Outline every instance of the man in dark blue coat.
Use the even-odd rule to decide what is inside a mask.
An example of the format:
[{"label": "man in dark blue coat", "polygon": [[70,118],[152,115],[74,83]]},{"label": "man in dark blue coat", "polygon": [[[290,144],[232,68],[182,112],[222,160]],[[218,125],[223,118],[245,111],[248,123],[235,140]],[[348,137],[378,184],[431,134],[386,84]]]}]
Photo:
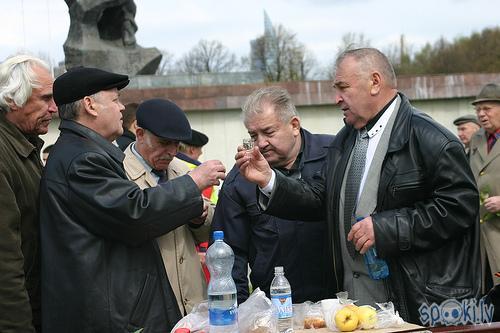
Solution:
[{"label": "man in dark blue coat", "polygon": [[[224,230],[225,240],[232,248],[235,254],[235,263],[233,269],[233,277],[237,285],[238,303],[245,301],[249,296],[248,265],[250,269],[250,281],[254,289],[258,287],[269,295],[269,288],[274,275],[274,266],[283,266],[285,274],[291,285],[293,302],[300,303],[308,300],[317,301],[328,297],[327,282],[327,272],[332,270],[326,266],[326,224],[320,221],[312,222],[285,220],[261,213],[258,207],[255,185],[242,178],[236,166],[228,175],[221,190],[212,226],[212,230]],[[267,87],[253,92],[248,98],[243,108],[244,123],[254,143],[269,163],[287,177],[310,180],[320,171],[325,161],[327,148],[334,136],[313,134],[301,128],[299,117],[287,91],[279,87]]]}]

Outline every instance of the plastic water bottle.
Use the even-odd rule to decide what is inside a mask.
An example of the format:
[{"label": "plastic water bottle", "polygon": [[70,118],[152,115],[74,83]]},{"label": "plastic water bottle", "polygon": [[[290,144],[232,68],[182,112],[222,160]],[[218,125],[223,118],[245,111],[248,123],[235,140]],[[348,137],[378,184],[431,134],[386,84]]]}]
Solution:
[{"label": "plastic water bottle", "polygon": [[234,333],[238,332],[237,314],[237,297],[236,286],[232,276],[232,269],[234,262],[234,254],[230,246],[223,241],[224,237],[223,231],[214,231],[213,235],[214,243],[207,249],[206,256],[206,261],[211,277],[208,286],[208,295],[209,317],[210,333]]},{"label": "plastic water bottle", "polygon": [[[387,263],[382,259],[378,258],[375,247],[373,245],[364,255],[364,260],[368,270],[369,276],[374,280],[386,279],[389,275],[389,269]],[[357,223],[365,218],[363,217],[359,217],[355,219]]]},{"label": "plastic water bottle", "polygon": [[293,332],[293,312],[291,292],[291,287],[288,281],[284,275],[283,267],[279,266],[275,268],[275,276],[272,281],[270,288],[271,301],[276,308],[278,313],[278,332],[282,333],[286,333]]}]

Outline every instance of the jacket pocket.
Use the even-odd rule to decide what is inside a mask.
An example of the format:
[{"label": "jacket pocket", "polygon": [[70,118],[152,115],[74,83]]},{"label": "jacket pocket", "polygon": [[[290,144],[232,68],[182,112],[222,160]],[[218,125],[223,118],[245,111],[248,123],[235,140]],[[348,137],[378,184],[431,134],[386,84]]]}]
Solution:
[{"label": "jacket pocket", "polygon": [[456,299],[458,300],[466,298],[472,297],[472,288],[462,287],[451,287],[430,283],[425,286],[425,293],[430,296],[430,300],[438,304],[448,299]]},{"label": "jacket pocket", "polygon": [[137,298],[132,312],[130,318],[127,328],[130,331],[134,331],[144,327],[147,316],[148,315],[156,285],[156,276],[151,275],[147,274],[143,285],[139,293]]}]

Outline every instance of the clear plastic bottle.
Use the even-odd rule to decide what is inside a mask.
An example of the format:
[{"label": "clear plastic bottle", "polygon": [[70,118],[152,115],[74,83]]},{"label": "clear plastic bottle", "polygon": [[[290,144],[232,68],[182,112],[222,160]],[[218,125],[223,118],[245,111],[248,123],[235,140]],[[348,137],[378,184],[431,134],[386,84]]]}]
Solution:
[{"label": "clear plastic bottle", "polygon": [[234,333],[238,332],[237,314],[237,297],[236,286],[232,276],[232,269],[234,262],[234,254],[230,246],[223,241],[224,237],[223,231],[214,231],[213,235],[214,243],[207,249],[206,256],[206,262],[211,277],[208,286],[208,295],[209,315],[210,333]]},{"label": "clear plastic bottle", "polygon": [[278,314],[278,333],[286,333],[293,332],[293,312],[291,292],[291,287],[288,281],[284,275],[283,267],[279,266],[275,268],[275,276],[271,282],[270,291],[271,300],[277,310]]},{"label": "clear plastic bottle", "polygon": [[[384,260],[379,258],[377,254],[374,245],[364,254],[364,260],[370,277],[375,280],[386,279],[389,275],[389,269],[387,264]],[[356,223],[364,219],[364,217],[356,217]]]}]

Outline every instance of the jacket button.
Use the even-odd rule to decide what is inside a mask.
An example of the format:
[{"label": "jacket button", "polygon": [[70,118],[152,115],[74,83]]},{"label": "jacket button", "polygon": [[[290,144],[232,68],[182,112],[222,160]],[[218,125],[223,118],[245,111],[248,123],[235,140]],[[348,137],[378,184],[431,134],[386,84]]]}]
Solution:
[{"label": "jacket button", "polygon": [[184,305],[187,305],[189,301],[186,297],[184,300]]},{"label": "jacket button", "polygon": [[360,277],[360,274],[356,272],[354,272],[353,275],[353,277],[357,279],[358,278]]},{"label": "jacket button", "polygon": [[183,263],[184,259],[183,257],[180,257],[179,262],[181,265]]},{"label": "jacket button", "polygon": [[481,176],[485,175],[485,172],[483,171],[482,170],[479,174],[479,176]]}]

